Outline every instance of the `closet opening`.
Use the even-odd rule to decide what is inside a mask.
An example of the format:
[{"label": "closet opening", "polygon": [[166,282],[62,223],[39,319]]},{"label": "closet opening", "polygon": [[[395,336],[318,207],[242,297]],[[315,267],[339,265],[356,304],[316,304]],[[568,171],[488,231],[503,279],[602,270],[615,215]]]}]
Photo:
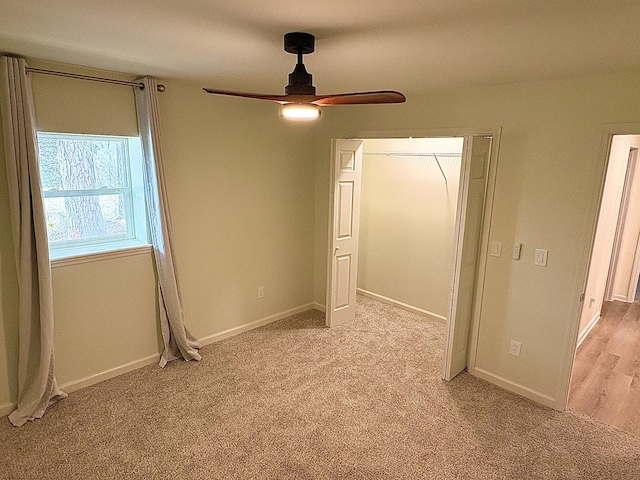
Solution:
[{"label": "closet opening", "polygon": [[357,269],[357,292],[397,306],[420,313],[442,322],[446,321],[449,298],[454,269],[456,211],[464,138],[363,139],[363,151],[360,204],[359,251]]},{"label": "closet opening", "polygon": [[327,281],[327,326],[334,326],[355,319],[356,292],[446,323],[445,363],[442,377],[449,380],[466,368],[471,371],[475,362],[470,352],[474,351],[473,320],[479,312],[485,262],[490,210],[495,180],[496,139],[500,128],[437,137],[334,139],[332,143]]}]

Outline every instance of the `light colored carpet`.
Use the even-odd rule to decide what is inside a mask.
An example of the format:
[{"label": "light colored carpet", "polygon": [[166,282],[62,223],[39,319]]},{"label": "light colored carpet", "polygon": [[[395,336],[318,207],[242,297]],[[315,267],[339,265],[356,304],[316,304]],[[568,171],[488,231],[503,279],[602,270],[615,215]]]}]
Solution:
[{"label": "light colored carpet", "polygon": [[324,328],[323,315],[313,310],[204,348],[201,363],[171,362],[164,370],[150,366],[79,391],[50,408],[43,419],[15,429],[5,418],[0,424],[0,478],[18,479],[116,478],[120,479],[219,478],[379,479],[383,478],[488,479],[640,479],[640,439],[575,414],[554,412],[464,373],[448,384],[440,379],[444,333],[443,325],[361,296],[356,322],[332,329]]}]

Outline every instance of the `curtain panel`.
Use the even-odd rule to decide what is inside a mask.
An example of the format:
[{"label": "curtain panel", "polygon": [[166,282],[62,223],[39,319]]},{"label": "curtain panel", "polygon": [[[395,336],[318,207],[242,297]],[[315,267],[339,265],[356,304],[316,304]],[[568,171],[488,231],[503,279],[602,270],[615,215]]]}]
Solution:
[{"label": "curtain panel", "polygon": [[136,88],[135,93],[139,130],[142,144],[145,187],[150,229],[153,246],[157,274],[159,307],[161,328],[164,344],[164,349],[159,363],[162,368],[169,361],[179,358],[187,360],[200,360],[199,343],[185,327],[181,293],[173,244],[173,236],[167,196],[161,147],[157,86],[157,81],[152,78],[141,79],[145,89]]},{"label": "curtain panel", "polygon": [[56,401],[66,397],[65,393],[58,389],[54,373],[53,338],[54,327],[50,261],[37,155],[37,147],[31,84],[27,76],[25,59],[3,56],[0,60],[0,108],[2,115],[4,149],[16,266],[18,276],[19,296],[18,330],[19,334],[18,380],[17,407],[8,417],[13,425],[20,426],[30,420],[42,417],[47,407]]}]

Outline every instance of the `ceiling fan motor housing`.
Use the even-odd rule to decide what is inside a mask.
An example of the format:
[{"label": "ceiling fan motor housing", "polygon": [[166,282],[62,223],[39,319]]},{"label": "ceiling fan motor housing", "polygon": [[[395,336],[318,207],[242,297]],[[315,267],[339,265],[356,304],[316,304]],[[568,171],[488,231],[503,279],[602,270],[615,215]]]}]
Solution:
[{"label": "ceiling fan motor housing", "polygon": [[315,49],[315,38],[312,34],[301,32],[291,32],[284,35],[284,50],[289,53],[296,54],[299,59],[294,70],[289,76],[289,83],[285,88],[286,95],[315,95],[316,90],[312,83],[312,75],[307,72],[302,60],[302,55],[313,53]]}]

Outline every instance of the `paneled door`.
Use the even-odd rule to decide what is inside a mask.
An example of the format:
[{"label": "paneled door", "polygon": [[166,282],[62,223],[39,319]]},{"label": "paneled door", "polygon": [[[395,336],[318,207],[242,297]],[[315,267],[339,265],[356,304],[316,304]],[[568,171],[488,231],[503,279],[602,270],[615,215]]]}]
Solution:
[{"label": "paneled door", "polygon": [[450,380],[466,368],[471,327],[474,307],[480,243],[485,203],[485,196],[492,138],[483,136],[473,136],[465,139],[458,205],[455,241],[456,246],[454,275],[451,292],[449,311],[447,317],[447,343],[445,347],[445,360],[443,370],[443,379]]},{"label": "paneled door", "polygon": [[326,306],[326,326],[335,326],[355,319],[358,253],[360,198],[363,141],[357,140],[334,139],[332,143],[331,172],[331,202],[329,215],[328,280]]}]

